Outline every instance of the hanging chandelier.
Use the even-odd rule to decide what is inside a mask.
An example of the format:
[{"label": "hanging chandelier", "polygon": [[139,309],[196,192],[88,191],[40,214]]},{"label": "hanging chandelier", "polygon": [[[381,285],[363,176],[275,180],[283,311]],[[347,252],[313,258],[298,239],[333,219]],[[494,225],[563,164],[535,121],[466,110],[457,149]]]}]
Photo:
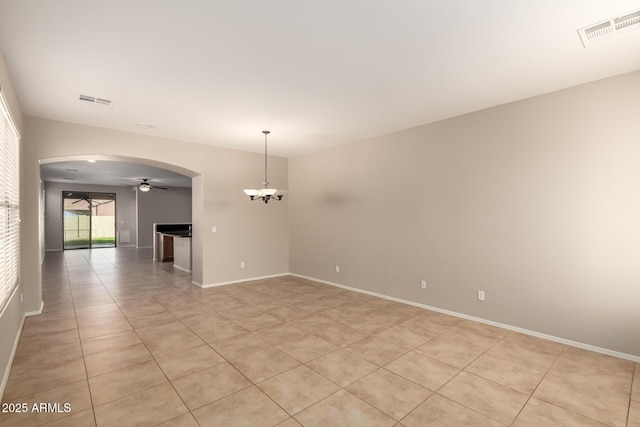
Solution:
[{"label": "hanging chandelier", "polygon": [[265,157],[264,161],[265,167],[265,176],[263,184],[263,188],[259,190],[253,189],[244,189],[244,193],[249,196],[250,200],[262,200],[265,204],[272,200],[276,200],[280,201],[287,191],[285,190],[280,190],[269,188],[269,182],[267,176],[267,136],[271,131],[266,130],[262,132],[265,136]]}]

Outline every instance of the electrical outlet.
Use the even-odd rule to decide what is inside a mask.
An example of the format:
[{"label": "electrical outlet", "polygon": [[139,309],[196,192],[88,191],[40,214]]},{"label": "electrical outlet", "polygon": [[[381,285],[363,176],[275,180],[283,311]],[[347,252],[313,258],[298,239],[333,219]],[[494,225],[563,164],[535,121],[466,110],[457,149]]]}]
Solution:
[{"label": "electrical outlet", "polygon": [[426,280],[421,280],[421,287],[422,289],[426,289],[427,288],[427,284]]},{"label": "electrical outlet", "polygon": [[335,271],[338,272],[340,272],[340,266],[338,265],[335,266]]},{"label": "electrical outlet", "polygon": [[485,292],[479,289],[477,297],[479,301],[485,301]]},{"label": "electrical outlet", "polygon": [[240,264],[240,268],[245,268],[245,263],[243,260]]}]

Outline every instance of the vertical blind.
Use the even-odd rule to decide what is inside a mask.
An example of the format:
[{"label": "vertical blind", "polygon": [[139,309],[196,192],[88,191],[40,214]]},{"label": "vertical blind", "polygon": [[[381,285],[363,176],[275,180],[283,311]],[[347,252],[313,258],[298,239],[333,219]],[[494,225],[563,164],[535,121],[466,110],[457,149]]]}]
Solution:
[{"label": "vertical blind", "polygon": [[0,88],[0,313],[3,311],[13,291],[18,284],[19,278],[20,249],[19,236],[20,229],[19,208],[19,135],[10,115],[7,104]]}]

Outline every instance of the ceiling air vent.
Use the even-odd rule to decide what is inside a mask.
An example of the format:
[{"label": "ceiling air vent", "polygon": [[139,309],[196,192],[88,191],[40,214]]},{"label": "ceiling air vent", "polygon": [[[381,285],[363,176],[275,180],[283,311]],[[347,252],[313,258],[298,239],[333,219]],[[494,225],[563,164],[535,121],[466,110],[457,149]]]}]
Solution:
[{"label": "ceiling air vent", "polygon": [[82,95],[79,96],[79,100],[85,103],[97,104],[99,105],[110,106],[112,105],[112,101],[107,99],[80,94]]},{"label": "ceiling air vent", "polygon": [[640,10],[637,10],[618,17],[614,17],[604,21],[579,29],[578,32],[584,47],[586,47],[597,42],[608,39],[626,32],[640,29]]}]

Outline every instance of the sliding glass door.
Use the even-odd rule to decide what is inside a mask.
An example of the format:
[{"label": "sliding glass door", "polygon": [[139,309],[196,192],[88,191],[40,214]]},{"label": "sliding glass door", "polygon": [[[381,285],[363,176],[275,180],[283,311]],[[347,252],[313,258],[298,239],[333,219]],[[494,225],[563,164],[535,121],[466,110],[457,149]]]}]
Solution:
[{"label": "sliding glass door", "polygon": [[62,193],[63,205],[63,233],[64,249],[84,249],[102,247],[116,247],[115,230],[115,217],[116,193],[107,193],[66,191]]}]

